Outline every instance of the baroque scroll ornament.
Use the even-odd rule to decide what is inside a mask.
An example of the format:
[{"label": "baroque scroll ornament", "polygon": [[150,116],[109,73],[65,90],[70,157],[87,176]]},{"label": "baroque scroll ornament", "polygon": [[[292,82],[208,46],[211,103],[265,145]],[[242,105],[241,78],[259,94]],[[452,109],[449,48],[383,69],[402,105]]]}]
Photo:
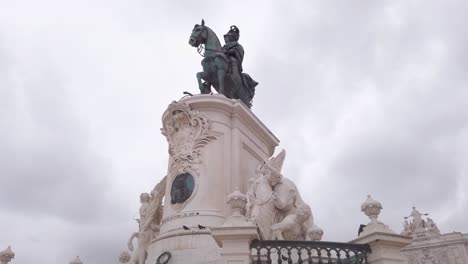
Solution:
[{"label": "baroque scroll ornament", "polygon": [[167,110],[168,114],[163,121],[163,127],[161,130],[162,134],[166,137],[169,145],[169,153],[171,158],[170,165],[170,169],[172,173],[177,174],[183,173],[189,171],[193,171],[198,173],[197,166],[202,162],[201,157],[201,149],[211,141],[216,139],[215,135],[209,130],[210,124],[210,120],[206,117],[195,110],[191,110],[188,104],[184,103],[180,103],[173,101],[169,106]]}]

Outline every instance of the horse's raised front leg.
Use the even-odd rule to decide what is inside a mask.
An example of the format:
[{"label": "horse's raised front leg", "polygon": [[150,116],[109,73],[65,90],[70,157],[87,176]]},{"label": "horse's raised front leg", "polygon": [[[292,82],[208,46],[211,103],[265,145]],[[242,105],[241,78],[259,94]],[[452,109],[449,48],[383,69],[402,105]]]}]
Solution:
[{"label": "horse's raised front leg", "polygon": [[209,94],[211,91],[211,83],[207,82],[203,83],[202,80],[202,79],[206,80],[207,76],[208,75],[204,72],[198,72],[196,75],[198,82],[199,87],[201,94]]},{"label": "horse's raised front leg", "polygon": [[226,73],[223,69],[219,69],[218,68],[217,73],[219,88],[218,90],[219,94],[222,94],[228,97],[225,93],[225,77]]}]

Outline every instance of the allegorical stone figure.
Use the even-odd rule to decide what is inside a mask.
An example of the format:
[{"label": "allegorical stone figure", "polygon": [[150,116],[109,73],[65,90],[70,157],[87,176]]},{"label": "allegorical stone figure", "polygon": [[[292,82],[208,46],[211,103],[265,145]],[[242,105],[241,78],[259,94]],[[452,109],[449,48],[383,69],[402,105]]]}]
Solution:
[{"label": "allegorical stone figure", "polygon": [[413,217],[413,221],[414,229],[415,230],[419,228],[424,228],[424,223],[422,218],[422,214],[413,206],[413,209],[409,217]]},{"label": "allegorical stone figure", "polygon": [[297,240],[304,240],[321,239],[323,231],[314,224],[311,209],[302,199],[295,184],[290,180],[281,174],[281,169],[285,156],[285,151],[282,150],[277,157],[273,157],[267,162],[265,162],[261,168],[257,170],[260,175],[251,186],[248,192],[248,205],[247,212],[250,213],[251,220],[258,226],[263,239]]},{"label": "allegorical stone figure", "polygon": [[140,197],[140,201],[141,205],[139,211],[140,217],[138,221],[141,229],[142,225],[142,224],[146,222],[148,216],[148,212],[150,208],[150,195],[147,193],[141,193]]},{"label": "allegorical stone figure", "polygon": [[[129,250],[134,251],[131,258],[130,261],[131,264],[143,264],[146,258],[146,247],[150,241],[151,237],[149,233],[144,231],[143,228],[148,221],[148,216],[150,209],[150,194],[146,193],[141,193],[140,198],[141,205],[139,211],[140,217],[137,221],[139,224],[139,232],[133,233],[128,242],[128,246]],[[137,248],[134,250],[132,242],[134,238],[137,238]]]},{"label": "allegorical stone figure", "polygon": [[247,194],[246,216],[259,228],[261,240],[270,240],[274,239],[274,235],[272,231],[271,226],[274,224],[277,217],[277,210],[273,202],[273,189],[271,184],[264,171],[264,164],[261,164],[257,167],[256,172],[257,178],[251,180],[252,182]]},{"label": "allegorical stone figure", "polygon": [[[146,250],[152,239],[156,237],[159,233],[159,228],[162,218],[163,207],[162,202],[165,195],[166,177],[164,177],[155,187],[151,193],[151,195],[147,193],[142,193],[140,196],[140,200],[141,204],[139,212],[140,216],[139,223],[139,231],[132,234],[128,242],[128,246],[129,250],[134,252],[130,260],[130,264],[144,264],[147,256]],[[137,238],[137,248],[134,250],[132,242],[134,238]]]},{"label": "allegorical stone figure", "polygon": [[427,230],[433,234],[438,235],[440,235],[440,231],[438,227],[434,221],[430,218],[427,218]]},{"label": "allegorical stone figure", "polygon": [[403,224],[403,232],[402,230],[401,235],[407,236],[411,236],[413,234],[414,230],[412,230],[412,226],[406,219]]}]

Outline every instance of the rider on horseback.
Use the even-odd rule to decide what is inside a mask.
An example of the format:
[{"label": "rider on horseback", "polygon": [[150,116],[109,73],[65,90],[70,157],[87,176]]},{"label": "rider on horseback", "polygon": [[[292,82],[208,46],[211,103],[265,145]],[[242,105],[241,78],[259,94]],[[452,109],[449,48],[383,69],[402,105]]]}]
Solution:
[{"label": "rider on horseback", "polygon": [[[229,69],[228,74],[232,76],[240,76],[243,87],[247,87],[247,91],[248,95],[243,95],[253,99],[255,91],[255,87],[258,83],[253,80],[249,75],[243,72],[242,64],[244,56],[244,50],[242,46],[238,43],[240,30],[234,25],[230,27],[230,30],[224,36],[225,44],[222,48],[222,52],[228,57],[229,63]],[[251,102],[246,103],[250,108]],[[246,100],[244,97],[244,102]]]},{"label": "rider on horseback", "polygon": [[231,26],[227,34],[224,35],[225,44],[222,48],[223,53],[228,57],[230,64],[230,70],[229,74],[239,74],[243,71],[242,67],[242,63],[244,55],[244,50],[242,46],[238,43],[240,30],[235,26]]},{"label": "rider on horseback", "polygon": [[211,86],[219,93],[231,99],[240,99],[249,109],[252,105],[252,101],[255,93],[255,87],[259,84],[247,74],[243,72],[242,65],[244,54],[244,48],[237,42],[239,38],[239,29],[235,26],[231,26],[229,32],[224,36],[226,44],[222,47],[217,36],[210,27],[206,27],[203,19],[201,25],[196,24],[193,29],[189,39],[189,44],[194,47],[197,47],[199,51],[204,50],[203,54],[201,54],[204,58],[201,63],[204,71],[197,73],[197,77],[199,88],[202,94],[207,94],[211,92]]}]

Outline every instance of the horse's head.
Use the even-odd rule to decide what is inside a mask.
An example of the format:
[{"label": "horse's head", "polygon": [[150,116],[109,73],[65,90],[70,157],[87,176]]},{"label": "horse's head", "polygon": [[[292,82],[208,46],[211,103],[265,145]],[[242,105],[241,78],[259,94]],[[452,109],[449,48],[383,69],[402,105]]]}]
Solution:
[{"label": "horse's head", "polygon": [[189,44],[194,47],[197,47],[202,44],[205,44],[207,40],[208,36],[207,27],[205,27],[205,24],[203,18],[201,24],[201,25],[196,24],[193,29],[191,35],[189,39]]}]

